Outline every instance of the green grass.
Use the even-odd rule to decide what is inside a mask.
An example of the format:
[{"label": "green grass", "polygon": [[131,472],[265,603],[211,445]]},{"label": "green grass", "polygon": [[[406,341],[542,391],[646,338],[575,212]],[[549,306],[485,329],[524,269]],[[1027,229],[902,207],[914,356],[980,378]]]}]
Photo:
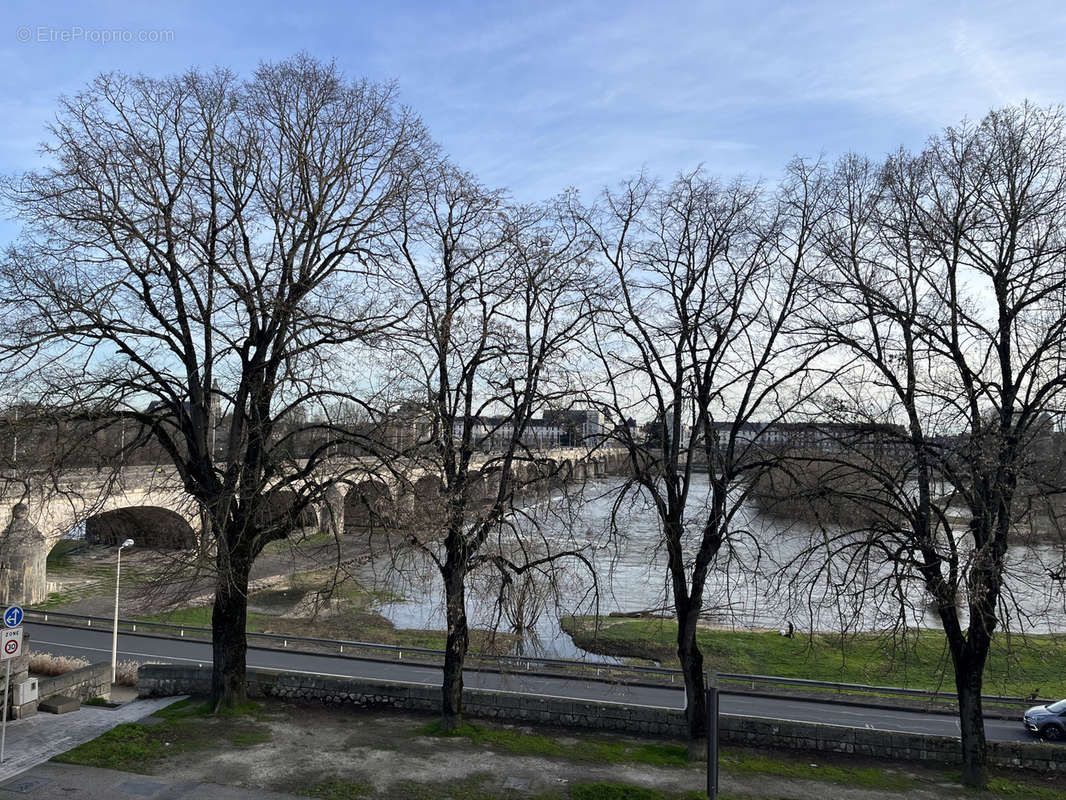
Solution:
[{"label": "green grass", "polygon": [[187,608],[177,609],[141,618],[147,622],[158,622],[171,625],[185,625],[191,627],[200,627],[211,628],[212,606],[196,606]]},{"label": "green grass", "polygon": [[[954,689],[943,633],[931,630],[910,632],[904,642],[876,634],[856,634],[843,639],[835,635],[798,636],[792,640],[773,632],[700,630],[698,637],[707,671],[766,675],[861,684],[937,689],[951,695]],[[1011,637],[1009,647],[1005,636],[996,636],[985,672],[985,693],[1024,697],[1036,690],[1041,697],[1066,697],[1066,673],[1061,668],[1066,659],[1066,636],[1035,636]],[[602,618],[599,633],[592,634],[592,617],[565,617],[560,624],[580,648],[609,655],[655,660],[667,665],[676,665],[676,624],[673,620]]]},{"label": "green grass", "polygon": [[[147,622],[158,622],[163,624],[185,626],[193,628],[211,628],[213,607],[209,605],[184,608],[161,613],[141,618]],[[247,630],[252,631],[260,631],[277,619],[269,615],[248,613]]]},{"label": "green grass", "polygon": [[[589,782],[587,783],[576,783],[571,786],[569,796],[570,800],[706,800],[707,796],[705,792],[690,791],[679,793],[669,792],[626,784],[610,782]],[[724,796],[720,796],[721,800],[728,800]]]},{"label": "green grass", "polygon": [[[85,560],[81,554],[73,555],[74,551],[82,547],[82,542],[73,540],[60,540],[48,555],[46,564],[48,572],[74,584],[69,584],[58,591],[50,593],[44,602],[37,604],[37,608],[56,609],[86,598],[114,595],[115,565],[113,560],[101,561],[97,559]],[[140,586],[153,579],[150,572],[135,565],[124,565],[121,574],[121,585],[127,590],[135,586]]]},{"label": "green grass", "polygon": [[347,800],[366,797],[373,793],[373,786],[358,781],[334,777],[307,787],[295,790],[296,794],[320,800]]},{"label": "green grass", "polygon": [[575,784],[570,787],[570,800],[664,800],[665,795],[661,791],[647,788],[615,783],[597,782]]},{"label": "green grass", "polygon": [[271,741],[272,737],[269,731],[257,729],[242,731],[236,732],[231,735],[230,739],[235,746],[241,748],[251,747]]},{"label": "green grass", "polygon": [[[553,792],[539,794],[535,796],[517,795],[512,790],[502,793],[486,788],[486,784],[496,777],[484,773],[445,781],[431,782],[401,781],[390,785],[388,797],[406,800],[512,800],[520,796],[524,800],[565,800],[566,795]],[[328,800],[344,800],[348,797],[357,797],[361,795],[335,795]]]},{"label": "green grass", "polygon": [[70,555],[71,551],[79,549],[83,546],[83,542],[78,540],[68,539],[62,539],[56,544],[48,554],[46,560],[46,570],[51,573],[68,570],[74,563]]},{"label": "green grass", "polygon": [[143,772],[145,767],[163,756],[166,745],[153,729],[137,723],[122,723],[99,737],[58,756],[54,760],[64,763],[97,767],[134,772]]},{"label": "green grass", "polygon": [[[239,750],[271,741],[269,729],[256,723],[268,715],[263,704],[250,702],[215,716],[203,699],[186,699],[155,712],[158,724],[123,723],[94,740],[57,757],[57,761],[150,774],[165,771],[166,758],[193,751],[219,749]],[[684,744],[580,737],[575,738],[528,734],[504,726],[463,724],[457,731],[441,735],[438,722],[415,729],[417,735],[452,736],[464,739],[479,748],[519,755],[601,764],[637,763],[702,771],[705,765],[686,761]],[[725,748],[720,757],[724,774],[811,781],[827,784],[904,793],[926,785],[929,778],[915,777],[891,768],[851,766],[849,757],[823,754],[830,763],[823,763],[823,757],[761,752],[757,750]],[[500,776],[483,773],[441,782],[402,781],[390,787],[391,795],[416,800],[502,800],[516,796],[513,792],[496,790]],[[699,800],[706,796],[700,791],[677,792],[612,782],[577,782],[525,800]],[[365,774],[303,780],[292,775],[281,789],[321,800],[356,800],[376,794]],[[1013,797],[1035,800],[1066,800],[1066,791],[1047,785],[1020,781],[998,775],[990,779],[988,791],[968,794],[974,798]],[[960,775],[938,771],[937,778],[957,784]]]},{"label": "green grass", "polygon": [[322,531],[306,536],[294,536],[272,541],[263,548],[263,554],[283,554],[306,547],[319,547],[329,544],[335,544],[337,540],[335,535],[329,531]]},{"label": "green grass", "polygon": [[43,602],[36,604],[36,608],[45,610],[57,608],[75,601],[81,596],[76,590],[61,590],[63,591],[51,592]]},{"label": "green grass", "polygon": [[153,716],[169,720],[181,719],[191,717],[204,717],[210,715],[210,704],[201,700],[190,698],[185,698],[156,711]]},{"label": "green grass", "polygon": [[[1011,797],[1024,798],[1028,800],[1066,800],[1066,791],[1017,781],[1002,777],[991,777],[988,782],[987,793],[996,798]],[[989,796],[982,793],[978,793],[974,796]]]},{"label": "green grass", "polygon": [[[442,631],[410,629],[396,629],[387,619],[376,614],[364,612],[341,613],[315,622],[305,619],[285,618],[259,613],[248,613],[246,629],[250,632],[270,633],[279,635],[308,636],[323,638],[357,639],[384,644],[442,650],[446,642],[446,634]],[[169,611],[144,617],[142,621],[201,628],[211,628],[212,606],[199,606]]]},{"label": "green grass", "polygon": [[[334,614],[315,620],[285,617],[253,612],[248,613],[246,629],[250,632],[347,640],[353,639],[395,646],[443,650],[446,643],[445,631],[416,629],[398,629],[385,617],[370,609],[377,603],[395,599],[385,592],[372,592],[361,589],[351,582],[339,585],[336,597],[346,604]],[[142,617],[143,621],[202,628],[211,628],[212,606],[195,606]],[[475,629],[471,631],[471,653],[508,651],[515,637],[508,634],[496,634],[494,639],[489,632]],[[295,592],[303,591],[312,580],[311,573],[297,573],[294,582]]]},{"label": "green grass", "polygon": [[781,755],[770,757],[754,752],[725,749],[720,755],[720,768],[725,772],[734,774],[768,776],[819,781],[865,788],[904,791],[914,788],[918,785],[913,779],[899,773],[875,767],[843,767],[821,764],[813,766],[809,758],[801,760]]},{"label": "green grass", "polygon": [[[394,602],[404,599],[385,589],[368,589],[352,578],[340,580],[333,586],[332,597],[346,601],[356,608],[362,610],[369,609],[386,602]],[[319,591],[332,584],[336,571],[329,569],[312,571],[296,572],[291,576],[290,583],[292,589],[305,592]]]},{"label": "green grass", "polygon": [[489,747],[505,753],[611,764],[627,762],[640,763],[656,766],[687,766],[686,746],[660,743],[645,743],[635,744],[619,740],[582,738],[578,741],[562,741],[548,736],[525,733],[517,730],[492,726],[464,723],[456,730],[445,733],[441,732],[439,722],[433,722],[417,730],[418,735],[459,737],[464,738],[481,747]]},{"label": "green grass", "polygon": [[[442,734],[439,722],[433,722],[417,730],[418,735],[461,737],[476,745],[511,754],[563,759],[601,764],[639,763],[660,767],[684,767],[702,770],[706,765],[687,760],[686,747],[680,744],[646,742],[635,743],[614,739],[598,739],[564,740],[502,727],[464,723],[455,731]],[[842,767],[829,765],[811,766],[808,759],[796,759],[785,756],[768,757],[751,751],[724,749],[721,756],[721,766],[724,771],[736,774],[769,776],[812,780],[866,788],[904,791],[917,785],[911,778],[893,771],[872,767]]]},{"label": "green grass", "polygon": [[56,757],[59,762],[150,774],[167,757],[186,752],[211,749],[227,744],[235,748],[250,747],[271,740],[269,731],[253,722],[262,708],[256,703],[229,710],[224,714],[212,715],[210,704],[187,699],[160,710],[152,715],[164,721],[157,724],[123,723],[93,740]]},{"label": "green grass", "polygon": [[262,703],[251,701],[247,701],[231,707],[222,707],[216,714],[211,703],[202,699],[186,698],[155,712],[154,716],[170,721],[194,718],[241,718],[262,719],[264,708]]},{"label": "green grass", "polygon": [[[475,775],[470,777],[444,782],[419,783],[412,781],[401,781],[390,786],[390,797],[402,797],[406,800],[512,800],[520,796],[526,800],[706,800],[706,793],[691,791],[680,794],[613,782],[576,782],[567,787],[534,795],[518,794],[511,790],[501,792],[485,788],[492,776]],[[286,787],[289,792],[319,800],[356,800],[373,796],[375,792],[373,786],[361,779],[333,777],[310,785],[296,788]],[[721,800],[729,800],[724,796],[720,796]]]}]

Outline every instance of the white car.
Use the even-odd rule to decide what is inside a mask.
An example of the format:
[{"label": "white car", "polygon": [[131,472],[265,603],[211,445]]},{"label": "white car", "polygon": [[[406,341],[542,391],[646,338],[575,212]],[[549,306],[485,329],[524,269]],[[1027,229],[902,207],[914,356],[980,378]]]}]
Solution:
[{"label": "white car", "polygon": [[1058,741],[1066,738],[1066,698],[1049,705],[1034,706],[1026,711],[1023,716],[1023,722],[1026,729],[1050,741]]}]

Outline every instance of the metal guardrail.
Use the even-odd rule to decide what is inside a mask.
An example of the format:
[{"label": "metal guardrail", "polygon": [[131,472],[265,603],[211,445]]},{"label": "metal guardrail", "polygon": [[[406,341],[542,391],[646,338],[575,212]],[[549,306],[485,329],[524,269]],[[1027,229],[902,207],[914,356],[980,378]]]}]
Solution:
[{"label": "metal guardrail", "polygon": [[[502,672],[524,672],[547,667],[567,676],[634,683],[679,684],[684,680],[679,669],[560,659],[534,656],[488,656],[472,655],[467,658],[468,669],[489,668]],[[444,651],[426,648],[246,631],[248,640],[263,640],[289,650],[290,643],[312,645],[317,653],[376,660],[409,661],[437,664],[443,662]],[[855,695],[881,695],[922,701],[955,700],[955,692],[859,684],[762,675],[715,673],[718,682],[753,690],[787,687]],[[212,629],[141,620],[119,619],[119,629],[133,633],[167,631],[177,633],[176,639],[210,640]],[[111,631],[113,619],[27,608],[25,612],[26,621],[50,622],[68,620]],[[983,701],[991,703],[1027,705],[1045,700],[984,694]],[[626,674],[632,677],[629,681],[622,680]]]},{"label": "metal guardrail", "polygon": [[[676,683],[681,681],[681,671],[675,669],[559,659],[536,656],[494,656],[472,655],[467,658],[468,668],[490,667],[502,672],[526,672],[535,668],[550,667],[571,675],[576,672],[589,677],[619,679],[619,673],[628,673],[649,680],[659,676],[659,683]],[[261,640],[288,650],[293,643],[313,646],[317,654],[333,654],[353,658],[395,661],[411,661],[436,664],[443,663],[445,651],[409,646],[246,631],[247,640]],[[176,633],[175,639],[211,640],[211,629],[195,626],[119,618],[119,631],[149,633],[161,631]],[[112,619],[45,610],[26,608],[25,613],[26,622],[53,622],[67,620],[108,631],[112,631]]]},{"label": "metal guardrail", "polygon": [[[823,681],[773,676],[715,673],[719,681],[736,684],[749,684],[753,690],[758,686],[789,686],[810,689],[824,689],[846,694],[887,695],[927,701],[948,700],[953,702],[957,699],[954,691],[941,691]],[[1012,697],[997,695],[982,695],[983,702],[1006,704],[1018,704],[1031,705],[1035,702],[1051,701],[1050,697],[1041,699]]]}]

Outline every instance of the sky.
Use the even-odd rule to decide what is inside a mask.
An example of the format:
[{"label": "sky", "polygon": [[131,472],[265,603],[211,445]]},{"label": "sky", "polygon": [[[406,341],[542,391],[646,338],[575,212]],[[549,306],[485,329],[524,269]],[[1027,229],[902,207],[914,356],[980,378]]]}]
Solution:
[{"label": "sky", "polygon": [[[118,71],[159,76],[223,65],[247,76],[262,61],[279,60],[301,51],[336,62],[346,74],[397,83],[401,99],[423,117],[430,132],[457,163],[491,186],[508,188],[519,202],[537,202],[573,186],[587,197],[642,170],[666,178],[701,165],[713,174],[774,181],[790,158],[860,152],[878,158],[902,145],[916,148],[941,128],[1021,100],[1058,105],[1066,96],[1066,2],[863,2],[771,1],[717,2],[461,2],[224,2],[144,3],[5,0],[0,32],[0,174],[17,174],[41,164],[38,148],[61,95],[74,93],[101,71]],[[0,246],[15,235],[14,223],[0,220]]]}]

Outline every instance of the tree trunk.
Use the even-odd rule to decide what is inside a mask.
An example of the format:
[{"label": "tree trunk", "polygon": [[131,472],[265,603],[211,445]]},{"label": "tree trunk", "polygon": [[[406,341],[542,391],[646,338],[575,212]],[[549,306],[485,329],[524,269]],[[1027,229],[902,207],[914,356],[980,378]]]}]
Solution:
[{"label": "tree trunk", "polygon": [[987,781],[986,744],[982,705],[983,665],[976,667],[967,660],[962,660],[956,667],[956,679],[962,752],[962,783],[968,787],[985,788]]},{"label": "tree trunk", "polygon": [[253,559],[250,555],[231,551],[227,560],[221,553],[225,548],[220,544],[217,560],[219,572],[212,618],[213,660],[211,699],[215,709],[238,705],[246,699],[246,656],[247,650],[246,627],[249,572]]},{"label": "tree trunk", "polygon": [[463,667],[469,644],[469,635],[465,604],[465,587],[464,572],[460,566],[449,559],[443,571],[446,600],[447,635],[443,674],[441,731],[453,731],[462,724]]},{"label": "tree trunk", "polygon": [[706,738],[708,734],[707,726],[705,685],[702,654],[696,640],[698,614],[692,613],[678,614],[678,655],[685,685],[686,699],[685,713],[688,730],[688,759],[693,760],[701,760],[706,758]]}]

